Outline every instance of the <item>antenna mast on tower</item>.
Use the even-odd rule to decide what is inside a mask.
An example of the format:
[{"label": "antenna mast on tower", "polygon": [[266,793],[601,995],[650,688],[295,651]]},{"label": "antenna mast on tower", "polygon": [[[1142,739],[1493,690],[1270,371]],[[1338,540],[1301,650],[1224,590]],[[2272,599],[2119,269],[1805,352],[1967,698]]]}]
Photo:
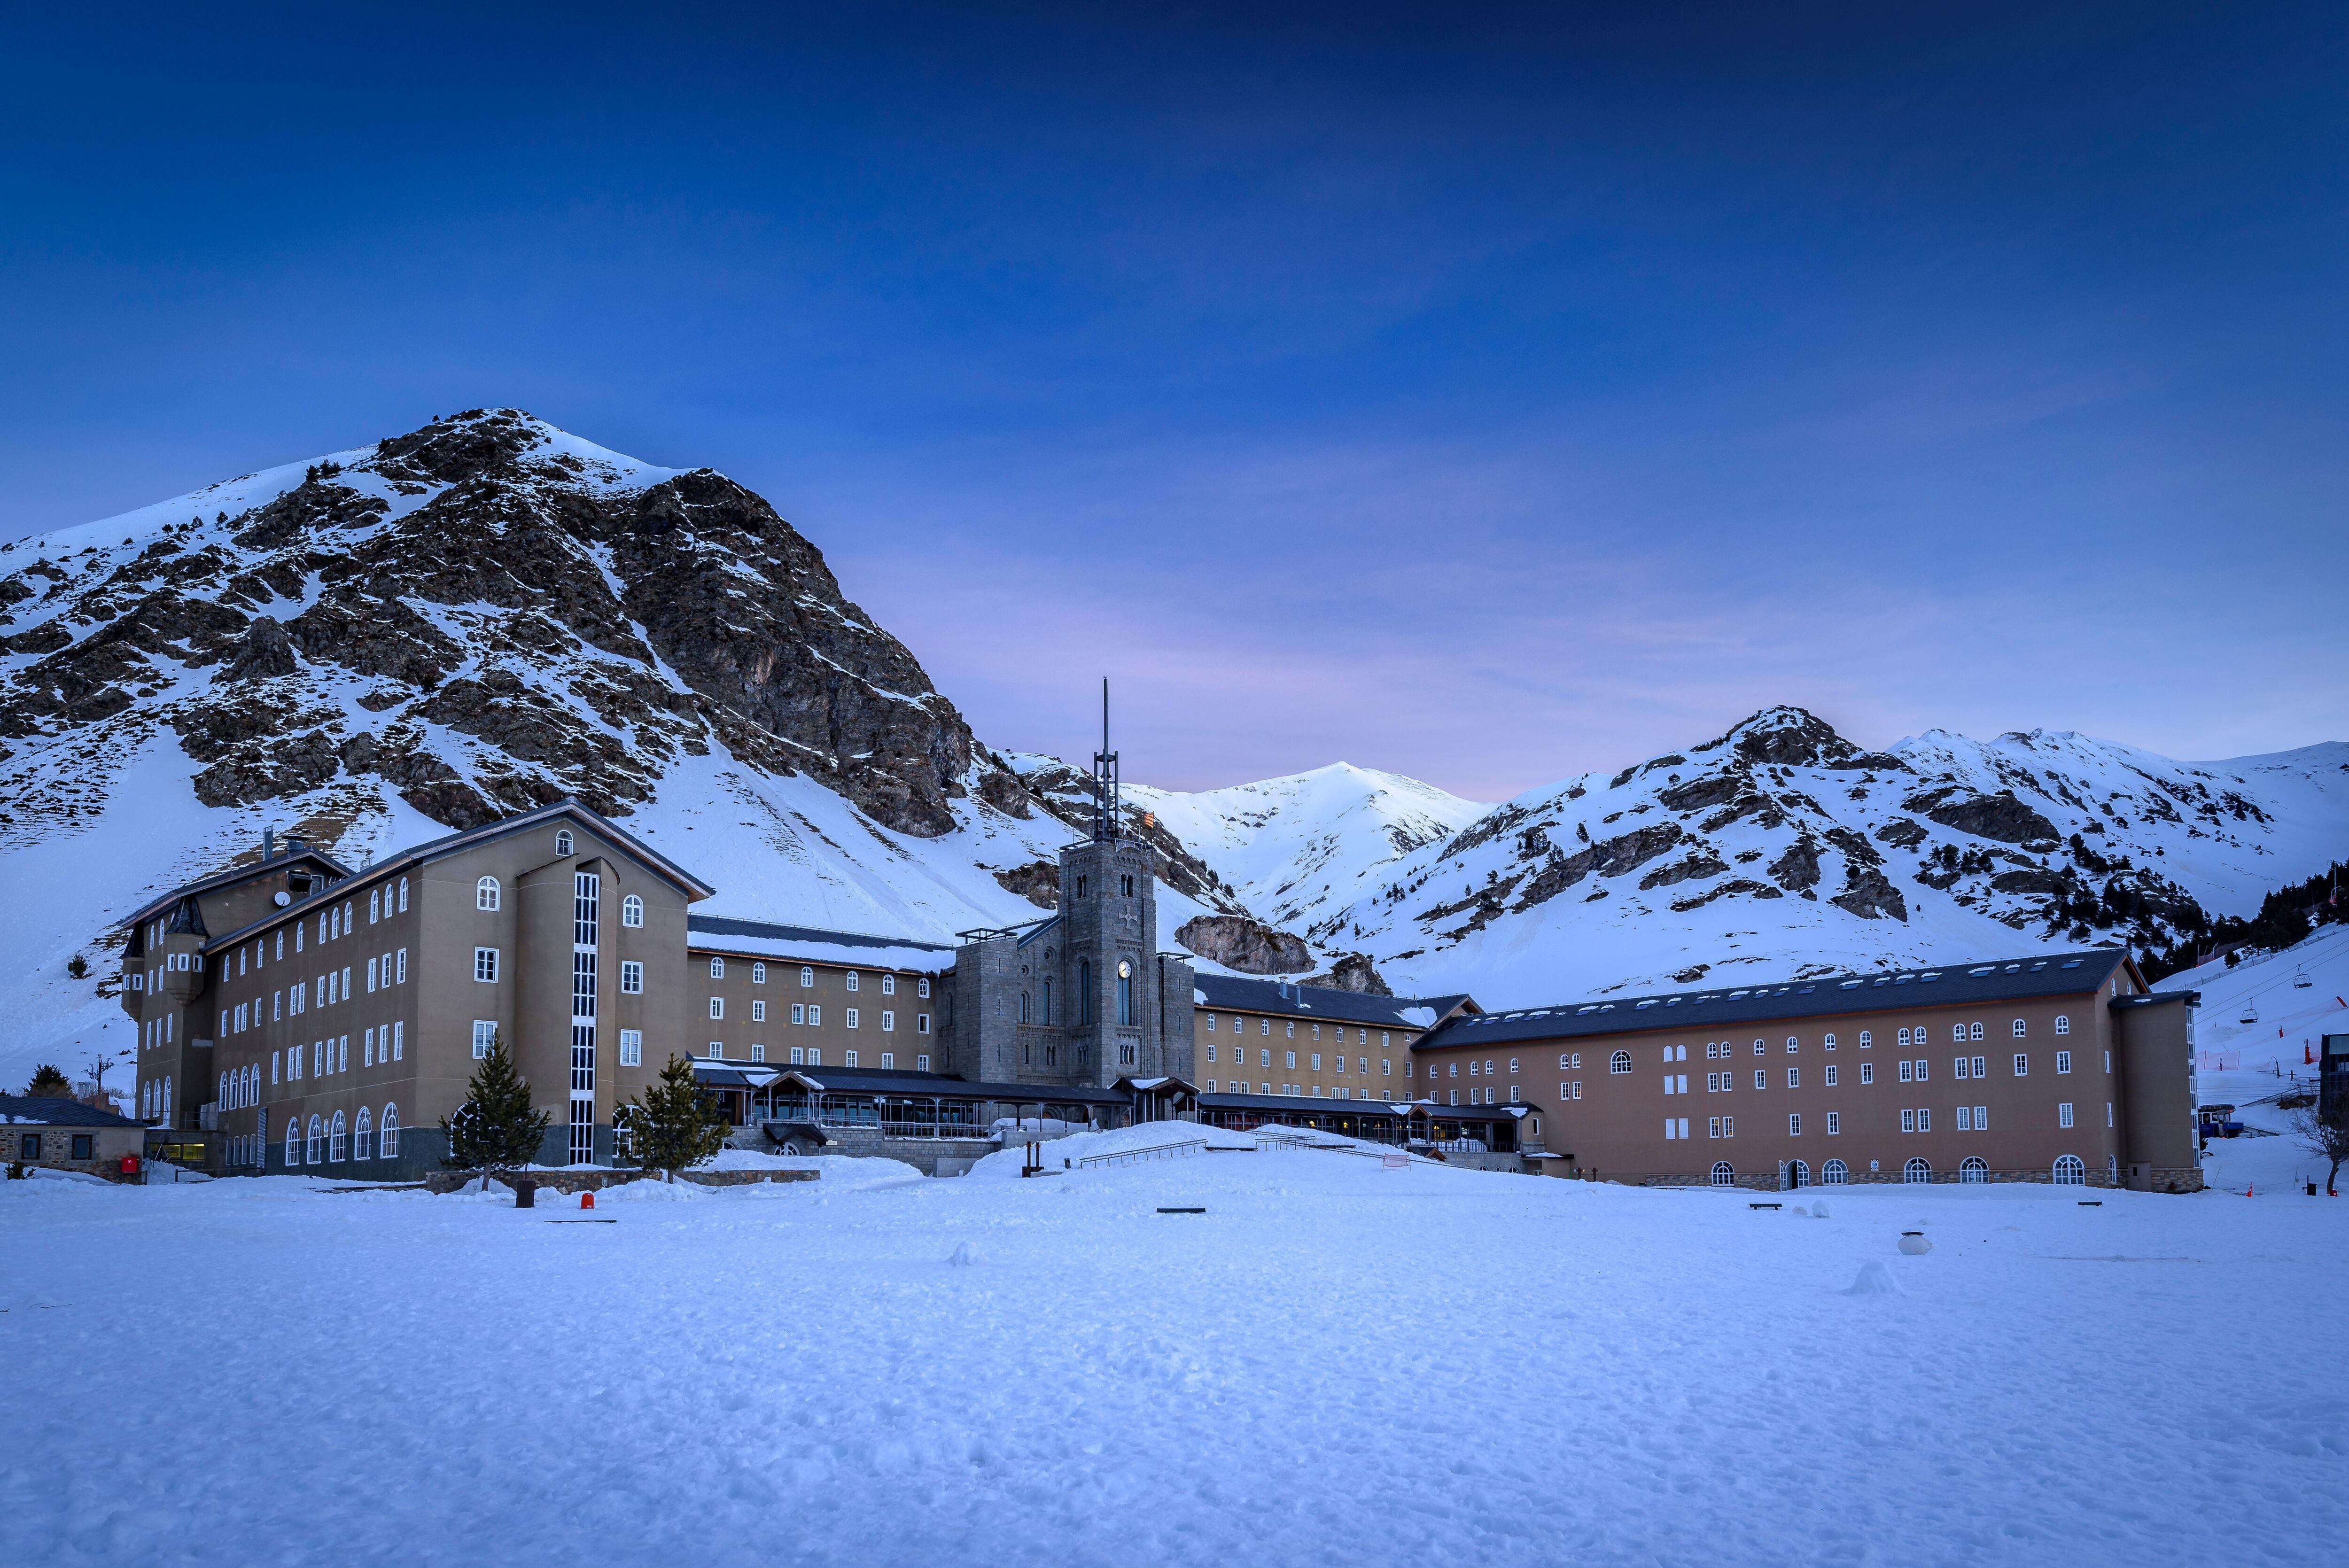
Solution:
[{"label": "antenna mast on tower", "polygon": [[1118,754],[1109,749],[1109,682],[1105,676],[1102,682],[1102,747],[1093,757],[1096,812],[1093,838],[1097,841],[1114,841],[1120,837],[1120,792],[1118,774]]}]

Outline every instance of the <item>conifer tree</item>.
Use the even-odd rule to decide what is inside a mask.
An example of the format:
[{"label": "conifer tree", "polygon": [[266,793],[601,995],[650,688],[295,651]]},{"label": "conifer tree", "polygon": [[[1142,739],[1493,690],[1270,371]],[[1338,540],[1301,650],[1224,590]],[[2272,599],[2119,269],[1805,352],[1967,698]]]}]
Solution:
[{"label": "conifer tree", "polygon": [[450,1168],[480,1171],[488,1175],[525,1167],[538,1153],[553,1117],[533,1108],[528,1084],[516,1070],[512,1055],[500,1036],[493,1033],[485,1056],[469,1082],[467,1101],[452,1115],[440,1121],[450,1147],[441,1162]]},{"label": "conifer tree", "polygon": [[630,1135],[635,1156],[643,1170],[664,1171],[672,1181],[676,1171],[688,1168],[711,1157],[723,1146],[729,1125],[713,1095],[699,1087],[691,1061],[672,1054],[657,1084],[619,1109],[615,1122]]},{"label": "conifer tree", "polygon": [[64,1073],[52,1064],[41,1064],[36,1069],[25,1092],[31,1098],[72,1098],[72,1085]]}]

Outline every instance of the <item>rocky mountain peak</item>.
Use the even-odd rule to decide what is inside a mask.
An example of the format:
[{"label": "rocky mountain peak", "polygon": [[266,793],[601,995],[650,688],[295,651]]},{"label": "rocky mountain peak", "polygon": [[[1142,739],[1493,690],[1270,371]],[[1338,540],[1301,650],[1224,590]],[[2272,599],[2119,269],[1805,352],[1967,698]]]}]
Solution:
[{"label": "rocky mountain peak", "polygon": [[[366,448],[257,475],[21,549],[34,557],[0,580],[0,646],[13,655],[0,696],[0,736],[15,743],[0,787],[24,783],[48,743],[73,739],[121,754],[168,730],[196,764],[195,794],[209,806],[285,802],[327,841],[385,789],[440,824],[461,828],[566,795],[626,816],[682,760],[720,748],[769,774],[815,776],[888,829],[933,837],[956,825],[949,805],[983,772],[966,723],[906,648],[845,597],[820,552],[754,493],[712,471],[661,469],[592,445],[517,409],[453,415]],[[990,779],[992,795],[1025,793],[1009,779]]]},{"label": "rocky mountain peak", "polygon": [[1908,764],[1889,753],[1867,753],[1839,735],[1831,726],[1803,707],[1777,704],[1748,717],[1722,736],[1692,748],[1694,755],[1705,754],[1725,747],[1749,762],[1788,767],[1908,771]]}]

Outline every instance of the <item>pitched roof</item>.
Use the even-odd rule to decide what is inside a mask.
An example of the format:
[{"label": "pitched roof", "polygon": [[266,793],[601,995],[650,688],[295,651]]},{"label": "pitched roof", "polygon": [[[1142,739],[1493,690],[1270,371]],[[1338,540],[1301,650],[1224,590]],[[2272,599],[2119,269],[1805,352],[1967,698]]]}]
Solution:
[{"label": "pitched roof", "polygon": [[1478,1047],[1516,1042],[1644,1031],[1695,1032],[1733,1025],[1916,1006],[1960,1006],[2088,993],[2099,988],[2128,957],[2123,949],[2095,949],[1991,963],[1909,969],[1730,987],[1702,988],[1458,1017],[1413,1043],[1413,1048]]},{"label": "pitched roof", "polygon": [[347,867],[326,852],[306,847],[302,850],[281,854],[270,860],[226,869],[174,888],[153,898],[116,923],[114,929],[124,929],[157,916],[181,900],[225,887],[299,861],[313,861],[334,877],[342,878],[351,874]]},{"label": "pitched roof", "polygon": [[68,1099],[0,1095],[0,1123],[103,1128],[133,1128],[142,1125],[134,1119]]},{"label": "pitched roof", "polygon": [[[344,879],[372,879],[441,858],[480,842],[489,841],[562,816],[573,817],[595,832],[625,845],[630,852],[686,892],[690,901],[715,895],[715,889],[574,799],[567,797],[548,805],[409,847],[354,872],[343,872]],[[305,913],[323,892],[347,896],[338,889],[319,890],[206,944],[206,952],[231,945],[275,923]]]},{"label": "pitched roof", "polygon": [[1338,988],[1202,972],[1195,975],[1196,1006],[1217,1010],[1253,1012],[1396,1028],[1429,1029],[1461,1009],[1475,1010],[1475,1001],[1465,995],[1422,998],[1381,996]]},{"label": "pitched roof", "polygon": [[906,1099],[939,1099],[1012,1104],[1084,1104],[1126,1106],[1133,1102],[1130,1092],[1081,1085],[1018,1084],[969,1080],[948,1075],[904,1070],[795,1066],[783,1069],[783,1076],[817,1093],[856,1095],[869,1094]]}]

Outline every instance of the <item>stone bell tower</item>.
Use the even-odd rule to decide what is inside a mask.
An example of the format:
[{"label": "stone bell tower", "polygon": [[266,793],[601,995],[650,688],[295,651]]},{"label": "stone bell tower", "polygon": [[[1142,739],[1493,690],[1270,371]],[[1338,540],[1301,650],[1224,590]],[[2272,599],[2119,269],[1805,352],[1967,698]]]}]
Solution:
[{"label": "stone bell tower", "polygon": [[1155,852],[1148,843],[1125,832],[1123,821],[1118,755],[1109,745],[1107,681],[1103,683],[1103,744],[1092,759],[1095,808],[1092,837],[1061,851],[1060,879],[1061,967],[1072,1007],[1066,1025],[1082,1080],[1105,1087],[1122,1078],[1188,1077],[1191,1057],[1193,976],[1187,963],[1157,954]]}]

